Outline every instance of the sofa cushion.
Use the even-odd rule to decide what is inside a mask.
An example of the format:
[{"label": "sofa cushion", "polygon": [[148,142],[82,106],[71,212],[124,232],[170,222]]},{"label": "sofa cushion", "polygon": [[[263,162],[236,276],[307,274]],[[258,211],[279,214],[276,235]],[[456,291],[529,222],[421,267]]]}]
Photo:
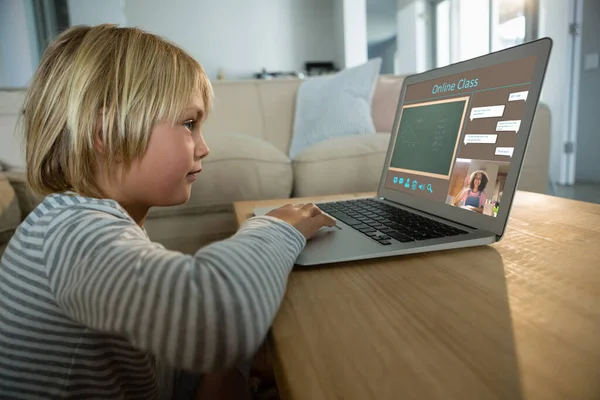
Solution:
[{"label": "sofa cushion", "polygon": [[371,114],[371,105],[373,94],[381,66],[381,58],[375,58],[362,65],[347,69],[330,76],[323,76],[307,78],[298,89],[297,96],[292,138],[289,155],[292,160],[315,143],[329,139],[354,135],[370,135],[376,132]]},{"label": "sofa cushion", "polygon": [[223,211],[230,211],[233,202],[244,200],[258,200],[274,198],[287,198],[291,194],[293,176],[291,162],[287,156],[272,144],[261,139],[241,134],[221,134],[217,135],[206,135],[205,139],[210,149],[210,154],[203,162],[203,171],[198,175],[198,179],[192,186],[191,198],[186,204],[169,207],[154,207],[149,213],[149,218],[187,214],[199,214]]},{"label": "sofa cushion", "polygon": [[381,76],[377,83],[373,97],[372,104],[372,116],[374,125],[377,132],[391,132],[393,128],[393,124],[395,119],[397,107],[403,84],[403,77],[397,77]]},{"label": "sofa cushion", "polygon": [[246,135],[263,139],[273,144],[279,149],[286,153],[288,151],[291,139],[295,108],[295,101],[298,87],[303,83],[302,79],[291,78],[289,79],[251,79],[214,81],[212,84],[215,96],[213,107],[206,121],[203,125],[203,131],[207,134],[227,134],[233,132],[242,132]]},{"label": "sofa cushion", "polygon": [[4,173],[0,173],[0,246],[7,243],[20,223],[21,219],[21,212],[19,206],[17,197],[13,189]]},{"label": "sofa cushion", "polygon": [[380,133],[373,135],[331,139],[317,144],[308,149],[293,161],[294,173],[294,197],[376,191],[381,177],[383,165],[390,139],[390,134],[384,133]]}]

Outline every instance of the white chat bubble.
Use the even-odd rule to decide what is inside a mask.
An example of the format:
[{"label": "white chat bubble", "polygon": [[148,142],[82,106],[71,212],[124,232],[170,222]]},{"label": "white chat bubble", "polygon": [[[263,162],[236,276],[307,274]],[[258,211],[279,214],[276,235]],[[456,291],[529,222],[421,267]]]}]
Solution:
[{"label": "white chat bubble", "polygon": [[493,144],[496,143],[497,138],[497,134],[469,134],[464,136],[464,144],[473,143]]},{"label": "white chat bubble", "polygon": [[511,93],[509,96],[508,102],[509,101],[521,101],[519,100],[525,101],[527,100],[528,92],[529,91],[522,91],[520,92]]},{"label": "white chat bubble", "polygon": [[520,128],[521,120],[510,120],[508,121],[500,121],[498,122],[496,127],[496,131],[506,131],[517,132]]},{"label": "white chat bubble", "polygon": [[497,147],[495,150],[495,155],[512,157],[514,151],[514,147]]},{"label": "white chat bubble", "polygon": [[482,118],[500,117],[504,114],[505,105],[499,105],[497,106],[477,107],[471,109],[470,120]]}]

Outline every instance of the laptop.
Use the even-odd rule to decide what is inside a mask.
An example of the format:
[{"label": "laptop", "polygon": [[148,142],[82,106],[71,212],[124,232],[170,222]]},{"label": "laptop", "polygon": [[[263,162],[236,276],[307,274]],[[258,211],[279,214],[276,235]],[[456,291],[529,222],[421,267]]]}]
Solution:
[{"label": "laptop", "polygon": [[[403,83],[391,136],[376,196],[369,198],[340,200],[317,203],[320,208],[338,221],[335,227],[322,229],[308,242],[295,263],[306,266],[492,244],[500,240],[505,232],[527,145],[552,45],[551,39],[544,38],[476,58],[407,77]],[[254,215],[264,215],[275,207],[254,209]]]}]

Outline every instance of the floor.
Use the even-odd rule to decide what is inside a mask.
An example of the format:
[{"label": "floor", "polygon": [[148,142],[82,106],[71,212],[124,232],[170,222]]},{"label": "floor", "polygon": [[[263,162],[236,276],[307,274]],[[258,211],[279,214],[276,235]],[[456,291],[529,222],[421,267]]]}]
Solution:
[{"label": "floor", "polygon": [[560,197],[576,200],[590,202],[600,204],[600,183],[577,183],[571,186],[562,186],[556,185],[549,187],[548,194]]}]

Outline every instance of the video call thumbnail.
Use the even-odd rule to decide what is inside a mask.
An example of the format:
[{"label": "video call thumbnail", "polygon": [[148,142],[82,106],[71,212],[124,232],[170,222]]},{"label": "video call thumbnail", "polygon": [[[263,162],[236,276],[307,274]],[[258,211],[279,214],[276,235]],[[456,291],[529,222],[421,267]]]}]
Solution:
[{"label": "video call thumbnail", "polygon": [[446,204],[452,205],[464,209],[490,216],[496,217],[499,211],[501,204],[501,200],[510,164],[506,162],[494,162],[483,160],[473,160],[457,159],[456,165],[453,172],[446,200]]}]

